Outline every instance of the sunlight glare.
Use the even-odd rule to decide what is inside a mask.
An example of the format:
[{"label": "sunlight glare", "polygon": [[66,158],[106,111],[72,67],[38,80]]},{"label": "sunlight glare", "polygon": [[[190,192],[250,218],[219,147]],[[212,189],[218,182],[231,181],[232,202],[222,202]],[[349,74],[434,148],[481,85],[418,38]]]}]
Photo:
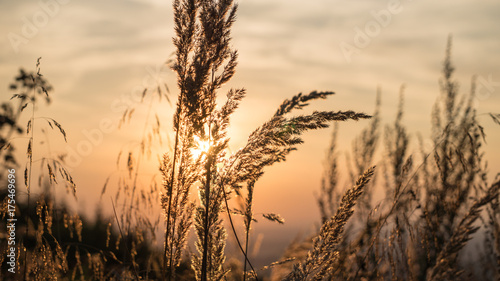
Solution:
[{"label": "sunlight glare", "polygon": [[210,143],[209,141],[200,139],[198,136],[194,136],[194,139],[195,145],[191,150],[192,155],[194,159],[198,159],[202,154],[206,154],[208,151],[210,147]]}]

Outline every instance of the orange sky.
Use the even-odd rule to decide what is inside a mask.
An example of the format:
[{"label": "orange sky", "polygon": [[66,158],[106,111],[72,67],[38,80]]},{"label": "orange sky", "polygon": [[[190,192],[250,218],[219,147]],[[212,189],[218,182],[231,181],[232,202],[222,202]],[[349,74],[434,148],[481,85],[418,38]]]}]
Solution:
[{"label": "orange sky", "polygon": [[[310,110],[350,110],[372,113],[377,85],[382,89],[382,121],[389,124],[394,118],[400,84],[406,84],[406,102],[405,123],[414,138],[419,131],[427,138],[430,128],[430,116],[432,105],[439,92],[438,82],[448,34],[453,34],[453,61],[457,69],[456,75],[462,93],[468,92],[472,75],[478,75],[479,94],[477,104],[479,113],[500,112],[500,58],[498,50],[500,43],[500,3],[493,1],[434,1],[351,1],[245,0],[240,3],[238,19],[233,30],[233,45],[240,53],[238,70],[229,87],[246,87],[248,93],[232,120],[230,148],[236,149],[242,145],[251,131],[269,118],[283,100],[300,92],[307,93],[312,90],[332,90],[337,94],[325,101],[311,102]],[[140,137],[146,114],[144,107],[138,109],[128,129],[119,131],[108,126],[118,122],[124,104],[135,104],[136,94],[145,86],[154,86],[158,80],[169,85],[172,101],[177,93],[174,74],[162,65],[174,50],[171,41],[173,35],[171,2],[119,0],[106,1],[46,0],[42,1],[3,1],[0,5],[0,78],[1,97],[4,102],[13,94],[6,89],[19,68],[34,69],[36,58],[42,57],[42,73],[54,85],[53,104],[38,112],[58,120],[68,132],[68,144],[56,142],[52,149],[61,152],[77,151],[85,141],[91,143],[88,155],[72,158],[73,175],[79,187],[79,210],[92,211],[107,176],[115,170],[115,160],[119,150],[128,147]],[[313,193],[319,189],[322,164],[331,133],[331,129],[305,134],[305,143],[284,162],[271,167],[256,187],[255,212],[279,212],[288,222],[283,226],[261,222],[256,231],[265,233],[264,243],[286,245],[287,241],[276,237],[292,238],[301,231],[306,235],[319,219]],[[495,144],[500,143],[500,129],[484,114],[480,119],[487,132],[487,156],[492,172],[500,171],[499,151]],[[340,125],[339,140],[342,149],[347,150],[353,138],[368,121]],[[170,132],[173,107],[164,103],[152,106],[162,120],[166,137]],[[152,173],[158,171],[154,156],[145,172]],[[165,145],[155,153],[169,151]],[[94,134],[99,128],[102,138]]]}]

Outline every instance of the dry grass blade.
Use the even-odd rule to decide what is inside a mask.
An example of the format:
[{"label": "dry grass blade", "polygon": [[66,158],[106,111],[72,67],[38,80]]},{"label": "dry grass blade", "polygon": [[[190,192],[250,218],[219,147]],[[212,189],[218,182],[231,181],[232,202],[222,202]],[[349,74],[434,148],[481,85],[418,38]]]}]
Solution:
[{"label": "dry grass blade", "polygon": [[106,191],[107,186],[111,177],[109,175],[106,179],[101,191],[100,199],[101,201],[102,197]]},{"label": "dry grass blade", "polygon": [[500,114],[495,114],[489,113],[489,115],[493,120],[496,124],[500,125]]}]

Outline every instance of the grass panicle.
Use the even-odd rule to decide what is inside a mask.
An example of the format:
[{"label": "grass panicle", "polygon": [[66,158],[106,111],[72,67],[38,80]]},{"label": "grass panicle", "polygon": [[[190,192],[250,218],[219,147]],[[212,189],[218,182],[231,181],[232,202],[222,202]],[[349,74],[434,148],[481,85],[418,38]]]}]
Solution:
[{"label": "grass panicle", "polygon": [[304,263],[297,265],[294,269],[284,280],[320,280],[328,276],[332,276],[335,272],[335,264],[338,258],[338,245],[341,240],[345,225],[354,212],[354,207],[356,202],[363,192],[364,187],[368,184],[374,173],[376,167],[371,167],[363,173],[356,182],[354,186],[345,193],[342,198],[338,209],[335,215],[325,223],[322,226],[318,235],[313,242],[313,248],[308,254]]}]

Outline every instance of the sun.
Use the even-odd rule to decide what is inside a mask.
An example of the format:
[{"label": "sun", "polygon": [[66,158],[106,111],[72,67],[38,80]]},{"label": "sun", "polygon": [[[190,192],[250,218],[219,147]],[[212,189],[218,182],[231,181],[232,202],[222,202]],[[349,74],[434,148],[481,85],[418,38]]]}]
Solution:
[{"label": "sun", "polygon": [[203,140],[198,137],[199,136],[194,136],[194,142],[195,144],[193,148],[191,148],[191,153],[194,159],[197,159],[202,156],[202,155],[207,153],[210,148],[210,142],[207,140]]}]

